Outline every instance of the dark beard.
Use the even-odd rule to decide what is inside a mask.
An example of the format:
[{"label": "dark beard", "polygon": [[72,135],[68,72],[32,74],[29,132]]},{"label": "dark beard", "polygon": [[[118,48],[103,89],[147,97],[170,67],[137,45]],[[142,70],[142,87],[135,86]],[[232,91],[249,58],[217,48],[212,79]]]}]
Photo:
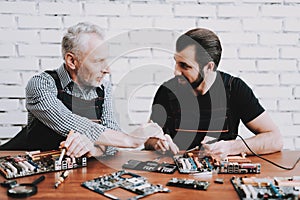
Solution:
[{"label": "dark beard", "polygon": [[203,82],[204,78],[202,77],[205,77],[201,75],[204,74],[199,72],[197,79],[195,81],[191,83],[190,84],[193,89],[195,89]]},{"label": "dark beard", "polygon": [[201,75],[204,73],[199,72],[198,76],[196,80],[194,82],[190,83],[187,78],[183,75],[179,75],[175,76],[177,79],[179,84],[184,85],[188,84],[193,88],[191,89],[195,89],[203,82],[204,78],[202,77],[205,77]]}]

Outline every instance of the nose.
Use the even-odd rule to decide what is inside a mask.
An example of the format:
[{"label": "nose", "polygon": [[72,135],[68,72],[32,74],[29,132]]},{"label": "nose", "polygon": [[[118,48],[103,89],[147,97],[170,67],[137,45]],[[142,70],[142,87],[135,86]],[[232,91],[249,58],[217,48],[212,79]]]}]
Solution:
[{"label": "nose", "polygon": [[178,66],[177,67],[177,63],[175,66],[174,75],[177,76],[182,75],[182,73]]},{"label": "nose", "polygon": [[100,71],[104,74],[106,74],[110,73],[110,68],[108,67],[105,68]]},{"label": "nose", "polygon": [[104,65],[106,66],[102,68],[101,71],[103,74],[107,74],[110,73],[110,69],[109,65]]}]

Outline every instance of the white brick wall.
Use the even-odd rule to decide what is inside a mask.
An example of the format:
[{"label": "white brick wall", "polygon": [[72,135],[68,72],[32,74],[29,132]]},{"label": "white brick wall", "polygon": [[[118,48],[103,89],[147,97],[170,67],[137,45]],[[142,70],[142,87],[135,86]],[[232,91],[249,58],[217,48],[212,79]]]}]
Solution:
[{"label": "white brick wall", "polygon": [[35,29],[52,28],[57,28],[57,29],[61,28],[62,22],[61,18],[54,16],[41,16],[38,15],[34,16],[19,16],[18,19],[18,24],[19,28]]},{"label": "white brick wall", "polygon": [[287,85],[300,85],[300,73],[283,73],[285,74],[281,74],[281,83]]},{"label": "white brick wall", "polygon": [[296,32],[300,31],[300,27],[298,25],[300,22],[300,20],[298,19],[287,19],[283,22],[285,22],[284,31],[287,31]]},{"label": "white brick wall", "polygon": [[89,15],[106,16],[123,16],[128,15],[129,11],[128,6],[127,4],[117,4],[113,3],[109,4],[89,3],[87,2],[85,5],[85,10]]},{"label": "white brick wall", "polygon": [[249,84],[254,86],[255,85],[262,85],[260,86],[266,85],[271,86],[280,84],[279,83],[279,79],[277,74],[269,73],[256,73],[242,72],[241,74],[241,78]]},{"label": "white brick wall", "polygon": [[290,112],[286,112],[276,113],[272,112],[271,114],[270,112],[270,115],[273,120],[277,125],[284,126],[292,126],[293,124],[292,117],[292,113]]},{"label": "white brick wall", "polygon": [[0,98],[25,98],[25,85],[23,86],[16,86],[4,85],[0,85]]},{"label": "white brick wall", "polygon": [[295,98],[299,98],[300,100],[300,87],[296,87],[294,90],[294,92]]},{"label": "white brick wall", "polygon": [[[300,51],[300,48],[298,47],[282,47],[281,50],[281,57],[284,58],[298,58],[299,60],[299,56],[298,52]],[[298,44],[299,46],[299,41]]]},{"label": "white brick wall", "polygon": [[286,136],[289,137],[298,137],[299,135],[300,125],[289,125],[285,126],[281,126],[281,131],[283,136],[286,137]]},{"label": "white brick wall", "polygon": [[41,63],[41,69],[44,70],[51,69],[55,69],[63,63],[63,59],[61,58],[42,58],[40,59]]},{"label": "white brick wall", "polygon": [[297,71],[297,60],[283,60],[275,59],[273,60],[258,60],[257,63],[258,70],[263,71],[281,71],[282,73],[286,71],[286,72],[291,71],[289,72],[293,72]]},{"label": "white brick wall", "polygon": [[298,17],[300,16],[299,7],[295,6],[276,5],[275,5],[263,5],[261,8],[262,16],[271,17]]},{"label": "white brick wall", "polygon": [[26,124],[27,122],[27,113],[23,112],[15,111],[8,113],[0,113],[0,121],[4,124]]},{"label": "white brick wall", "polygon": [[268,111],[272,112],[272,114],[277,111],[277,101],[272,99],[273,100],[265,99],[260,99],[260,102],[264,108]]},{"label": "white brick wall", "polygon": [[[1,138],[5,139],[2,141],[0,141],[0,144],[2,144],[6,142],[7,141],[8,141],[8,139],[15,136],[21,129],[21,127],[19,126],[11,126],[9,127],[0,127],[1,137]],[[5,140],[6,138],[7,140]]]},{"label": "white brick wall", "polygon": [[[17,2],[0,2],[0,13],[11,14],[24,14],[35,13],[36,9],[36,3],[34,2],[24,2],[21,1]],[[17,5],[19,6],[16,6]]]},{"label": "white brick wall", "polygon": [[130,17],[118,18],[114,17],[110,18],[110,27],[108,28],[114,29],[123,30],[121,29],[128,30],[132,29],[132,26],[134,26],[134,29],[139,28],[148,28],[152,26],[152,19],[150,18],[144,18],[138,17],[134,16],[136,17]]},{"label": "white brick wall", "polygon": [[62,32],[59,30],[41,30],[40,33],[40,39],[41,43],[56,43],[60,44],[63,36]]},{"label": "white brick wall", "polygon": [[265,33],[267,34],[262,33],[261,35],[260,33],[260,44],[265,45],[275,45],[273,46],[280,45],[293,45],[298,43],[299,38],[299,34],[293,33]]},{"label": "white brick wall", "polygon": [[71,3],[67,2],[61,3],[57,2],[53,3],[44,2],[40,2],[39,5],[39,14],[42,15],[55,15],[53,14],[60,15],[80,15],[81,9],[81,3],[79,2],[75,3]]},{"label": "white brick wall", "polygon": [[218,34],[223,45],[228,44],[257,44],[258,42],[258,37],[256,33],[247,33],[241,32],[231,33],[225,32],[227,33],[222,33]]},{"label": "white brick wall", "polygon": [[256,71],[256,67],[255,60],[235,59],[223,59],[219,64],[219,69],[221,70],[234,72],[243,71]]},{"label": "white brick wall", "polygon": [[237,5],[231,6],[224,6],[220,5],[219,8],[218,13],[218,17],[232,17],[236,18],[245,17],[257,17],[259,10],[259,6],[257,5],[245,5],[241,6]]},{"label": "white brick wall", "polygon": [[201,27],[207,28],[216,32],[220,32],[227,31],[235,33],[241,31],[242,29],[242,25],[239,19],[235,19],[225,20],[221,18],[222,19],[216,19],[212,18],[204,19],[200,18],[197,22],[196,26]]},{"label": "white brick wall", "polygon": [[295,113],[293,116],[293,123],[296,124],[300,124],[300,113]]},{"label": "white brick wall", "polygon": [[19,44],[19,52],[20,56],[55,56],[59,56],[61,55],[60,50],[60,45],[50,44],[45,44],[39,45],[41,44],[35,45],[25,45],[21,44],[20,46]]},{"label": "white brick wall", "polygon": [[147,4],[131,4],[130,7],[131,15],[136,16],[160,16],[158,17],[168,16],[172,15],[172,5],[167,5],[155,4],[150,6]]},{"label": "white brick wall", "polygon": [[30,43],[37,43],[39,42],[38,33],[36,30],[11,30],[4,29],[0,30],[0,34],[1,36],[0,41],[3,43],[23,42]]},{"label": "white brick wall", "polygon": [[105,29],[107,29],[108,25],[108,18],[104,17],[86,16],[65,16],[63,17],[64,25],[63,23],[64,28],[67,28],[79,22],[86,21],[97,24],[102,28]]},{"label": "white brick wall", "polygon": [[[158,85],[172,76],[174,65],[173,57],[174,43],[179,34],[195,27],[203,27],[211,29],[218,34],[223,45],[223,58],[220,64],[220,69],[241,77],[253,88],[255,93],[283,133],[285,141],[285,148],[294,149],[300,148],[300,49],[300,0],[294,0],[192,0],[159,0],[111,1],[107,0],[97,1],[65,0],[55,1],[33,0],[22,0],[8,1],[0,0],[0,138],[9,138],[14,136],[26,122],[25,95],[25,87],[28,80],[35,74],[47,69],[54,69],[61,65],[62,61],[60,50],[61,38],[66,28],[80,21],[88,21],[98,24],[105,30],[111,44],[112,78],[115,90],[114,96],[117,105],[124,105],[130,102],[128,108],[123,108],[117,114],[122,123],[123,129],[133,128],[136,124],[146,122],[149,115],[149,108]],[[241,127],[241,131],[245,137],[250,135],[246,129]],[[143,28],[158,28],[165,30],[159,32],[158,29],[148,30]],[[142,28],[144,29],[133,32],[128,31]]]},{"label": "white brick wall", "polygon": [[15,110],[19,109],[20,104],[18,99],[0,99],[0,111],[8,111]]},{"label": "white brick wall", "polygon": [[300,99],[296,100],[295,99],[292,99],[288,100],[279,100],[279,110],[282,111],[300,111]]},{"label": "white brick wall", "polygon": [[260,87],[256,87],[255,90],[254,90],[258,97],[263,98],[272,98],[270,99],[279,98],[292,98],[293,96],[292,92],[292,88],[286,87],[271,86],[265,87],[267,86],[262,86]]},{"label": "white brick wall", "polygon": [[11,15],[1,15],[0,21],[1,25],[1,27],[6,28],[11,28],[15,26],[15,17]]},{"label": "white brick wall", "polygon": [[20,85],[22,81],[21,80],[20,73],[9,73],[8,72],[0,74],[0,84],[7,84],[16,85]]},{"label": "white brick wall", "polygon": [[298,137],[299,138],[295,138],[295,149],[299,150],[300,148],[300,138]]},{"label": "white brick wall", "polygon": [[191,5],[174,5],[174,13],[175,17],[215,17],[216,15],[216,6],[204,5],[197,4],[193,4]]},{"label": "white brick wall", "polygon": [[195,27],[196,25],[196,19],[192,18],[191,19],[183,18],[173,18],[169,16],[170,17],[163,17],[165,16],[158,18],[154,19],[154,27],[166,29],[168,29],[182,31],[180,30],[185,31]]},{"label": "white brick wall", "polygon": [[253,32],[262,31],[274,32],[278,32],[281,30],[282,26],[282,21],[281,19],[273,18],[275,19],[265,18],[260,19],[256,18],[248,19],[250,18],[244,18],[242,24],[243,22],[243,27],[245,31],[249,31]]},{"label": "white brick wall", "polygon": [[264,3],[262,4],[267,3],[281,3],[285,0],[242,0],[242,2],[249,3]]},{"label": "white brick wall", "polygon": [[15,56],[15,46],[11,44],[0,44],[0,56],[3,57],[7,57],[11,56],[11,57]]},{"label": "white brick wall", "polygon": [[279,54],[278,48],[264,47],[256,47],[250,46],[252,47],[241,47],[239,51],[240,57],[241,58],[278,58],[278,54]]}]

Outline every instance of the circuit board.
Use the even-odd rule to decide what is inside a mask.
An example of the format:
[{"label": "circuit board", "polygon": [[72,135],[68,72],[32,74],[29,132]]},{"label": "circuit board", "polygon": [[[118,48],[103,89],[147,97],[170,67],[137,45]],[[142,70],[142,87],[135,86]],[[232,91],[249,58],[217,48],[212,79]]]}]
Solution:
[{"label": "circuit board", "polygon": [[[254,200],[263,200],[267,199],[272,200],[278,199],[293,200],[298,200],[300,194],[299,189],[299,177],[297,178],[298,180],[290,180],[288,185],[279,185],[275,178],[273,179],[269,178],[245,177],[232,177],[230,180],[240,199],[243,200],[253,199]],[[286,180],[289,178],[280,177],[281,180]],[[278,176],[277,179],[278,181]]]},{"label": "circuit board", "polygon": [[252,163],[250,159],[239,156],[229,156],[223,160],[218,161],[210,157],[199,157],[197,153],[185,153],[185,154],[173,156],[173,159],[180,173],[188,173],[186,174],[193,173],[210,173],[213,171],[220,174],[259,174],[261,170],[261,165],[258,163]]},{"label": "circuit board", "polygon": [[139,175],[122,170],[107,175],[101,176],[92,180],[84,181],[81,185],[86,188],[90,190],[105,196],[111,199],[120,199],[114,195],[107,193],[113,189],[120,188],[129,191],[137,195],[128,199],[139,199],[152,194],[159,192],[167,193],[171,191],[167,188],[166,188],[161,185],[154,185],[148,182],[147,179]]},{"label": "circuit board", "polygon": [[63,170],[76,168],[83,167],[87,166],[87,158],[83,156],[79,158],[72,158],[65,155],[60,160],[61,154],[61,150],[54,150],[52,151],[43,151],[45,152],[35,151],[27,152],[21,155],[11,156],[10,155],[6,156],[0,157],[0,171],[3,176],[7,179],[9,179],[27,176],[43,173]]},{"label": "circuit board", "polygon": [[144,171],[155,172],[161,173],[170,174],[174,173],[176,170],[176,165],[174,164],[164,163],[160,163],[153,161],[144,161],[132,160],[128,160],[122,167],[125,169],[131,169]]},{"label": "circuit board", "polygon": [[206,190],[210,184],[208,181],[202,181],[191,179],[173,178],[168,181],[167,186],[173,186],[178,187],[191,189],[198,190]]},{"label": "circuit board", "polygon": [[197,158],[199,157],[189,156],[180,155],[176,155],[174,156],[173,157],[174,161],[180,173],[189,173],[208,172],[212,172],[214,168],[212,164],[211,165],[212,161],[207,157],[202,159]]}]

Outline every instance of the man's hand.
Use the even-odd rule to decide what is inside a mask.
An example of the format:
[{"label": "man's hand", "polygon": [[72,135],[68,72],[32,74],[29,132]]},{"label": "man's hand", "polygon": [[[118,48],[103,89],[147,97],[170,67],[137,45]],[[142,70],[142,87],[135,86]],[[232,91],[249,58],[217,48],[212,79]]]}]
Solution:
[{"label": "man's hand", "polygon": [[152,123],[147,123],[140,126],[128,134],[130,136],[136,138],[138,138],[146,140],[149,138],[155,138],[165,140],[164,134],[162,128],[156,123],[150,122]]},{"label": "man's hand", "polygon": [[145,143],[144,145],[146,150],[155,150],[160,151],[158,150],[165,151],[169,150],[169,147],[167,143],[166,142],[166,141],[155,138],[149,138]]},{"label": "man's hand", "polygon": [[88,158],[90,156],[99,156],[103,154],[104,152],[105,147],[103,146],[94,146],[94,143],[89,140],[90,139],[86,136],[77,132],[75,132],[73,133],[68,135],[67,140],[60,143],[60,147],[66,147],[67,149],[66,155],[73,157],[80,157],[86,154],[87,154]]},{"label": "man's hand", "polygon": [[222,140],[211,144],[207,144],[208,141],[209,143],[209,138],[208,140],[204,138],[204,140],[200,143],[202,144],[202,148],[204,148],[204,154],[213,158],[217,160],[222,160],[227,157],[227,156],[231,154],[231,144],[232,146],[234,141],[230,140],[231,141],[226,141]]},{"label": "man's hand", "polygon": [[179,151],[179,149],[168,134],[165,134],[164,137],[164,139],[153,138],[149,138],[145,143],[145,148],[148,149],[153,149],[158,151],[162,151],[164,152],[170,150],[173,154],[177,154]]}]

